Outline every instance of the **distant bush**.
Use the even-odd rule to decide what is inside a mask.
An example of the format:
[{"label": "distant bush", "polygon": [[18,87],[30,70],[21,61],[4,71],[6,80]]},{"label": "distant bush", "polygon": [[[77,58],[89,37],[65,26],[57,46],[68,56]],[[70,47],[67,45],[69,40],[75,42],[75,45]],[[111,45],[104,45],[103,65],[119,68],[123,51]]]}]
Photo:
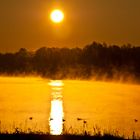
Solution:
[{"label": "distant bush", "polygon": [[140,47],[131,46],[130,44],[122,46],[111,45],[96,43],[98,42],[93,42],[92,44],[88,45],[83,48],[50,48],[44,47],[40,48],[34,52],[28,52],[25,48],[21,48],[18,52],[14,53],[8,53],[4,54],[0,53],[0,74],[15,75],[19,75],[23,74],[26,75],[31,74],[35,74],[43,76],[48,78],[61,79],[69,78],[76,79],[74,78],[83,79],[87,79],[92,78],[97,79],[117,79],[128,80],[131,78],[135,79],[139,81],[140,79]]}]

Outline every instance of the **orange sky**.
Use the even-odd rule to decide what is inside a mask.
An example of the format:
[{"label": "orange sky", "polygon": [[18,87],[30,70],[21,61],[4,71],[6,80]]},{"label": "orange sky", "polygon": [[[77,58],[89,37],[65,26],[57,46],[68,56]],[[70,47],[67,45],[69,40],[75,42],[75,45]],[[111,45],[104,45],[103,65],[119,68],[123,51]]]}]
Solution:
[{"label": "orange sky", "polygon": [[[140,0],[0,0],[0,52],[9,52],[16,51],[20,48],[23,47],[29,50],[35,50],[43,46],[52,47],[82,47],[95,41],[101,42],[105,42],[109,44],[117,44],[121,45],[123,44],[130,43],[136,45],[140,45]],[[54,8],[61,8],[65,14],[65,18],[64,22],[59,25],[55,25],[55,24],[51,22],[49,17],[50,11]]]}]

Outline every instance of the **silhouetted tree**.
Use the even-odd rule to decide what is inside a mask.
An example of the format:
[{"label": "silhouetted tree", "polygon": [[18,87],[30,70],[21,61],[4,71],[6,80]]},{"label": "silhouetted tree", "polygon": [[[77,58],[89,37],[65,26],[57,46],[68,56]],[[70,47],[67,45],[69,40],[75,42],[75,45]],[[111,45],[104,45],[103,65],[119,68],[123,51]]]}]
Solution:
[{"label": "silhouetted tree", "polygon": [[103,44],[95,42],[91,43],[93,44],[88,45],[83,48],[50,48],[44,47],[40,48],[34,52],[28,52],[25,48],[21,48],[18,52],[14,53],[6,53],[4,54],[0,53],[0,73],[3,74],[30,74],[34,73],[50,78],[85,78],[89,78],[96,77],[96,80],[106,76],[107,79],[118,78],[123,75],[125,77],[132,75],[137,79],[140,79],[140,47],[136,47],[129,44],[121,46],[113,45],[108,45],[104,43]]}]

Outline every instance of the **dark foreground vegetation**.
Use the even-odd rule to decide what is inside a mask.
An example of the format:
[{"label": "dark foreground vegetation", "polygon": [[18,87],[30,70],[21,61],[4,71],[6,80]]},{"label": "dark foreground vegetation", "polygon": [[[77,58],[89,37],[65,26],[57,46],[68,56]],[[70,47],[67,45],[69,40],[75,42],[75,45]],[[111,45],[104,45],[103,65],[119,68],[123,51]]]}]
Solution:
[{"label": "dark foreground vegetation", "polygon": [[99,140],[97,139],[102,140],[113,140],[111,139],[118,140],[123,140],[124,138],[119,136],[115,136],[109,135],[107,134],[102,136],[100,135],[91,136],[85,135],[84,136],[80,135],[63,135],[55,136],[51,135],[39,134],[1,134],[0,136],[0,140],[97,140],[95,139]]},{"label": "dark foreground vegetation", "polygon": [[83,79],[88,79],[90,78],[98,80],[107,79],[112,80],[110,79],[121,80],[130,80],[130,78],[140,81],[140,47],[136,47],[129,44],[122,46],[110,45],[93,42],[92,44],[87,46],[83,48],[71,48],[73,49],[65,48],[51,48],[43,47],[39,49],[34,52],[30,52],[24,48],[21,48],[18,52],[14,53],[6,53],[4,54],[0,53],[0,74],[3,75],[40,75],[44,77],[58,79],[74,78]]}]

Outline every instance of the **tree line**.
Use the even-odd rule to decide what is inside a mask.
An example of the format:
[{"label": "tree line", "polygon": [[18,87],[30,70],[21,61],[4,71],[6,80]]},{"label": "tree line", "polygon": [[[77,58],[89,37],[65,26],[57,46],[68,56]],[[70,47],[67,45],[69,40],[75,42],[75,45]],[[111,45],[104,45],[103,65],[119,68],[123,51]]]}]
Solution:
[{"label": "tree line", "polygon": [[0,74],[13,75],[30,75],[30,74],[43,76],[44,77],[56,79],[63,79],[67,78],[74,79],[78,78],[79,79],[87,79],[91,78],[96,79],[121,79],[126,80],[132,77],[138,80],[140,79],[140,47],[136,47],[129,44],[121,46],[113,45],[108,45],[104,43],[103,44],[95,42],[91,43],[93,44],[88,45],[83,48],[52,48],[44,47],[40,48],[33,52],[31,52],[24,48],[21,48],[18,52],[12,53],[0,53]]}]

